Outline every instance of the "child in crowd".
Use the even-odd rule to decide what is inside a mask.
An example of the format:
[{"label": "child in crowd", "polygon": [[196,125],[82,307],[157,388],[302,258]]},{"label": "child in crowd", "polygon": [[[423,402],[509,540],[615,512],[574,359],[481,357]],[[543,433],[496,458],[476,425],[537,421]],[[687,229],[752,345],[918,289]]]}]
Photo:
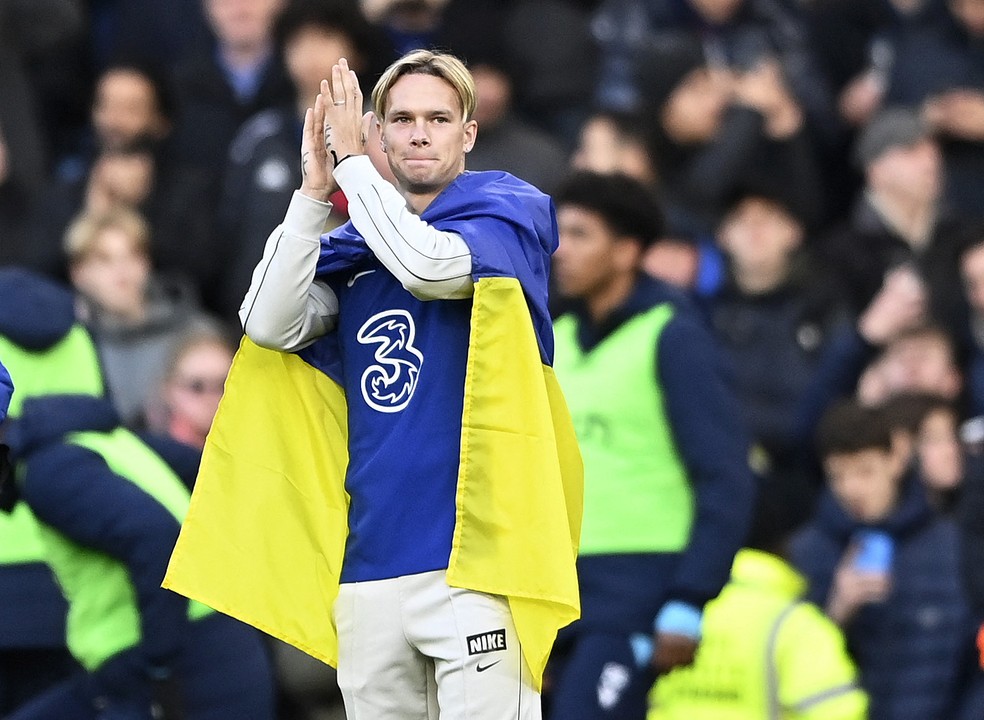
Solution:
[{"label": "child in crowd", "polygon": [[[843,402],[828,410],[818,429],[818,448],[828,480],[828,494],[822,498],[813,521],[793,537],[792,554],[793,563],[810,579],[810,599],[820,604],[843,629],[871,700],[871,720],[897,720],[960,717],[973,637],[973,625],[958,566],[959,540],[956,524],[933,510],[915,472],[909,469],[909,454],[892,442],[892,427],[884,412],[854,402]],[[984,708],[973,708],[967,717],[984,717]]]}]

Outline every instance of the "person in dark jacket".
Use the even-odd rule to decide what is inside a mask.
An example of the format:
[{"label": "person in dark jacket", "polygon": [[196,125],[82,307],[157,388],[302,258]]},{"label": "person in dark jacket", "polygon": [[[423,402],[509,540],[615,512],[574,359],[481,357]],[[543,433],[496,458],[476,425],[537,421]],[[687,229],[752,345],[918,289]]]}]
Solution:
[{"label": "person in dark jacket", "polygon": [[52,57],[59,46],[79,36],[84,26],[84,4],[76,0],[42,0],[38,2],[23,2],[19,0],[3,0],[0,6],[0,142],[0,266],[24,261],[31,244],[27,236],[33,207],[45,193],[45,176],[55,140],[65,133],[64,117],[46,114],[46,101],[51,99],[40,79],[45,76],[40,67],[53,65]]},{"label": "person in dark jacket", "polygon": [[894,63],[888,78],[886,105],[900,105],[912,108],[921,114],[939,139],[945,162],[946,180],[945,195],[950,204],[961,214],[976,218],[980,216],[984,190],[982,175],[984,168],[984,120],[981,115],[984,110],[984,24],[979,4],[974,0],[947,0],[940,16],[933,22],[924,22],[898,39],[893,48]]},{"label": "person in dark jacket", "polygon": [[[652,683],[651,671],[663,672],[692,661],[698,645],[703,607],[727,582],[732,561],[742,543],[751,514],[754,492],[745,434],[736,405],[717,364],[718,352],[698,312],[677,289],[642,273],[643,249],[660,233],[660,209],[644,185],[625,176],[582,173],[571,177],[555,196],[561,244],[553,259],[558,292],[573,301],[572,309],[555,321],[555,369],[570,408],[585,465],[585,502],[578,565],[582,619],[560,633],[551,664],[552,692],[549,717],[567,720],[611,717],[644,718],[645,696]],[[630,639],[636,633],[655,642],[634,652]]]},{"label": "person in dark jacket", "polygon": [[261,110],[292,102],[293,93],[273,36],[274,23],[286,0],[250,0],[231,4],[222,0],[203,0],[202,5],[212,38],[187,55],[174,71],[178,111],[174,141],[174,152],[180,161],[190,163],[210,174],[213,185],[218,186],[229,146],[242,123]]},{"label": "person in dark jacket", "polygon": [[718,292],[704,300],[713,331],[724,353],[731,382],[754,442],[753,467],[766,481],[762,489],[783,496],[787,511],[804,522],[810,515],[820,482],[811,466],[803,464],[796,421],[804,398],[830,341],[848,327],[852,320],[841,298],[835,277],[816,262],[807,246],[807,225],[779,189],[763,185],[744,188],[736,195],[717,232],[717,242],[727,259],[728,277]]},{"label": "person in dark jacket", "polygon": [[902,266],[910,267],[928,287],[931,315],[940,322],[952,322],[959,306],[959,286],[952,281],[957,272],[957,242],[965,231],[966,221],[948,209],[943,196],[943,161],[939,144],[924,121],[914,111],[899,107],[891,107],[879,113],[859,135],[853,151],[855,164],[864,172],[865,184],[858,194],[850,217],[821,239],[817,250],[821,258],[840,273],[853,310],[858,313],[872,300],[890,270]]},{"label": "person in dark jacket", "polygon": [[783,187],[791,203],[810,221],[818,220],[822,211],[820,179],[814,144],[807,127],[804,112],[776,61],[768,59],[733,71],[716,66],[705,45],[695,38],[684,37],[655,50],[643,78],[645,109],[654,122],[653,152],[658,161],[661,186],[665,200],[669,232],[692,236],[713,233],[729,200],[739,188],[749,183],[772,181]]},{"label": "person in dark jacket", "polygon": [[[279,221],[294,189],[301,183],[301,170],[296,158],[305,109],[319,91],[321,78],[330,76],[332,66],[343,56],[360,75],[371,76],[372,52],[379,42],[373,29],[357,12],[342,2],[327,3],[316,0],[293,0],[276,21],[274,33],[293,91],[291,101],[262,111],[248,119],[239,129],[230,147],[224,170],[223,186],[217,212],[217,233],[221,250],[221,273],[206,294],[224,319],[238,323],[238,312],[270,230]],[[332,200],[341,211],[345,206],[344,194],[336,193]]]},{"label": "person in dark jacket", "polygon": [[701,0],[603,0],[597,9],[593,29],[602,52],[596,97],[605,108],[629,109],[645,94],[645,68],[654,62],[653,51],[670,46],[682,40],[696,40],[705,46],[714,64],[740,73],[750,70],[766,59],[774,61],[781,70],[790,91],[805,114],[813,136],[828,141],[837,135],[838,127],[829,90],[808,42],[802,20],[787,4],[773,0],[732,0],[728,2]]},{"label": "person in dark jacket", "polygon": [[959,538],[956,523],[935,514],[917,477],[908,468],[908,453],[892,442],[891,426],[884,414],[850,401],[834,406],[823,419],[816,438],[828,479],[829,492],[821,502],[814,520],[792,539],[792,562],[810,579],[810,600],[821,605],[844,630],[871,701],[870,720],[896,720],[955,717],[964,693],[974,629],[958,566]]},{"label": "person in dark jacket", "polygon": [[[18,448],[25,424],[6,418],[10,403],[16,413],[19,394],[6,370],[0,368],[0,478],[0,503],[6,511],[0,513],[0,605],[6,610],[0,618],[0,716],[6,716],[31,699],[67,677],[76,666],[65,646],[65,602],[47,565],[33,519],[24,506],[12,512],[12,467],[4,468],[9,445]],[[54,294],[32,292],[33,283],[25,282],[26,275],[5,269],[0,272],[0,333],[16,337],[25,348],[39,349],[53,343],[67,332],[74,320],[71,293],[65,292]],[[86,423],[96,427],[116,422],[114,411],[90,414],[79,408],[72,409],[86,416]],[[75,428],[64,425],[59,414],[42,418],[37,429],[57,428],[56,433]]]}]

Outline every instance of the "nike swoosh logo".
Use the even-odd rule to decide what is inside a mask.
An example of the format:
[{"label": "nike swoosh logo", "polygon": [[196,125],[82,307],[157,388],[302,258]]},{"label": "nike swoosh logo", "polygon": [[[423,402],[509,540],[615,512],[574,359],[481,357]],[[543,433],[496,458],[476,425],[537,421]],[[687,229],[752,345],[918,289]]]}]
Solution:
[{"label": "nike swoosh logo", "polygon": [[479,673],[483,672],[487,670],[501,662],[501,660],[498,660],[485,666],[480,665],[482,664],[477,664],[476,668]]},{"label": "nike swoosh logo", "polygon": [[352,287],[357,279],[363,276],[377,272],[374,268],[373,270],[363,271],[355,274],[347,281],[347,285],[350,289]]}]

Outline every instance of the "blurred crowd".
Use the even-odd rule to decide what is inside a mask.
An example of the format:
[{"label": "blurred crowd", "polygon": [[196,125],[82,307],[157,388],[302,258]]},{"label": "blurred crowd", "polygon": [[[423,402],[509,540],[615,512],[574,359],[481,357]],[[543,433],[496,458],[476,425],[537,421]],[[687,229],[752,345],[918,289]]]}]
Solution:
[{"label": "blurred crowd", "polygon": [[[574,170],[627,175],[657,196],[664,222],[643,256],[644,271],[689,295],[708,327],[752,441],[748,462],[760,485],[757,521],[792,536],[782,552],[810,583],[806,594],[839,628],[872,701],[872,718],[984,718],[984,681],[974,644],[984,607],[984,0],[169,0],[0,0],[0,335],[21,348],[43,349],[78,325],[90,333],[119,427],[167,440],[174,471],[191,479],[240,335],[237,313],[264,245],[300,182],[299,148],[302,117],[337,58],[346,57],[367,92],[386,64],[416,46],[448,49],[466,61],[477,81],[479,138],[466,169],[508,171],[552,194]],[[71,670],[58,632],[22,633],[32,606],[0,619],[0,717]],[[280,720],[331,718],[339,709],[329,670],[266,638]],[[0,596],[17,603],[22,558],[0,554]],[[871,542],[862,529],[888,536],[889,567],[858,568]],[[33,430],[26,407],[7,444],[24,446],[47,420],[36,406]],[[60,308],[71,317],[47,342],[41,336]]]}]

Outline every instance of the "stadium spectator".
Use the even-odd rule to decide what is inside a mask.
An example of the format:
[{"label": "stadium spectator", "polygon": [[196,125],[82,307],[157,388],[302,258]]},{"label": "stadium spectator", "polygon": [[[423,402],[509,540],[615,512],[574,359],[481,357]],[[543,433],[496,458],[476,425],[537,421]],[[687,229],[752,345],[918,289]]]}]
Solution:
[{"label": "stadium spectator", "polygon": [[173,73],[178,107],[174,141],[174,154],[179,161],[193,165],[209,174],[210,186],[217,190],[230,145],[242,123],[261,110],[293,102],[293,92],[283,67],[273,33],[276,18],[285,5],[285,0],[202,0],[210,38],[195,50],[186,54]]},{"label": "stadium spectator", "polygon": [[855,162],[865,173],[865,184],[858,196],[851,217],[823,239],[817,248],[823,259],[841,274],[855,312],[867,304],[881,285],[888,269],[904,264],[910,265],[928,286],[931,315],[940,322],[953,323],[959,307],[959,285],[951,281],[957,273],[957,244],[967,224],[947,210],[942,194],[943,168],[939,146],[922,120],[912,111],[895,107],[880,112],[860,134],[854,149]]},{"label": "stadium spectator", "polygon": [[91,330],[101,354],[109,395],[127,426],[136,427],[144,424],[149,403],[160,383],[170,351],[183,333],[209,321],[197,306],[194,291],[178,279],[152,274],[148,225],[139,214],[125,208],[111,208],[105,211],[85,212],[75,219],[65,236],[65,247],[72,284],[78,293],[77,314]]},{"label": "stadium spectator", "polygon": [[704,301],[726,368],[753,443],[752,466],[764,480],[761,493],[776,493],[784,499],[788,512],[803,521],[809,517],[820,481],[804,461],[797,420],[806,394],[831,339],[846,330],[852,320],[841,298],[835,275],[816,263],[807,244],[807,225],[785,198],[781,188],[748,186],[737,193],[717,232],[717,241],[727,260],[727,278],[722,287]]},{"label": "stadium spectator", "polygon": [[[373,28],[344,1],[296,0],[288,4],[275,25],[274,36],[294,93],[291,102],[267,109],[252,117],[239,129],[225,165],[222,195],[217,210],[217,236],[221,256],[209,296],[223,318],[238,324],[238,312],[271,227],[276,225],[301,179],[301,170],[296,158],[304,112],[319,89],[321,79],[329,75],[333,64],[344,56],[357,72],[372,77],[379,43]],[[332,200],[338,207],[336,223],[344,222],[345,197],[339,192]]]}]

